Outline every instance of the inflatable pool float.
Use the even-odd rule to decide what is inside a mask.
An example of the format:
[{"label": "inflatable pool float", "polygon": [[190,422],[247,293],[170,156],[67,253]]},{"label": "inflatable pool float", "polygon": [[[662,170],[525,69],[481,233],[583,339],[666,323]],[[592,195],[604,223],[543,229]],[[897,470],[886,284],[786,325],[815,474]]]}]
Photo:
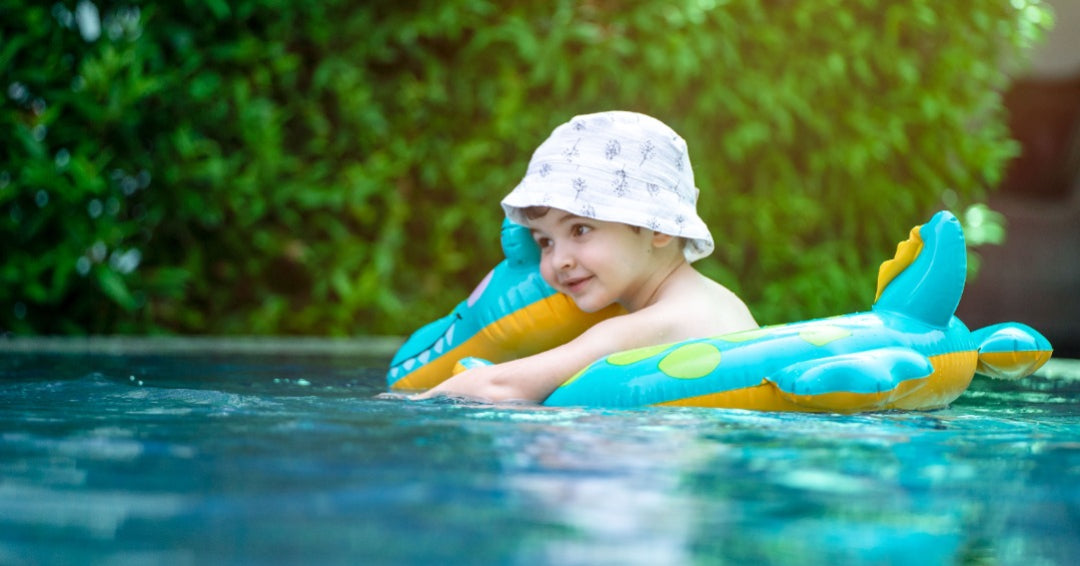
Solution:
[{"label": "inflatable pool float", "polygon": [[[650,405],[697,406],[776,411],[856,412],[893,409],[922,410],[944,407],[964,393],[975,373],[1006,379],[1020,379],[1042,366],[1052,355],[1051,345],[1040,333],[1022,323],[1006,322],[971,332],[954,314],[966,280],[966,248],[959,220],[942,210],[924,225],[912,228],[909,239],[899,244],[894,258],[883,263],[879,271],[877,297],[870,311],[620,352],[598,359],[554,391],[543,403],[550,406],[636,407]],[[392,362],[388,382],[393,389],[409,374],[404,365],[411,360],[413,372],[431,363],[435,348],[419,348],[415,342],[428,343],[433,335],[426,326],[409,339]],[[573,338],[581,313],[569,308],[545,321],[567,329],[562,336]],[[499,299],[512,310],[515,286],[510,285]],[[410,352],[429,352],[426,365]],[[527,334],[511,340],[517,347],[528,338]],[[453,355],[456,361],[469,348],[458,348]],[[466,358],[464,366],[485,362]],[[427,388],[442,380],[427,379]],[[478,290],[484,294],[492,287],[483,285]],[[442,369],[441,379],[452,374]]]}]

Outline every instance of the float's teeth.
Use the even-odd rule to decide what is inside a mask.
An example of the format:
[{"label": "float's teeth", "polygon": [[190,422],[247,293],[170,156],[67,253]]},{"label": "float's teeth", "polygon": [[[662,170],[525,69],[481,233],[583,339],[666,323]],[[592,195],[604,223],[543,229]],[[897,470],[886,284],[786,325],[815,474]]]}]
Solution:
[{"label": "float's teeth", "polygon": [[390,369],[389,376],[392,380],[396,380],[400,372],[400,368],[398,367],[394,367]]},{"label": "float's teeth", "polygon": [[427,364],[430,359],[431,355],[431,350],[424,350],[417,358],[417,359],[421,365]]},{"label": "float's teeth", "polygon": [[411,371],[416,364],[416,358],[411,358],[407,360],[401,365],[405,371]]},{"label": "float's teeth", "polygon": [[445,346],[445,342],[443,338],[440,338],[435,344],[432,349],[435,354],[442,354]]},{"label": "float's teeth", "polygon": [[444,335],[445,340],[448,345],[452,343],[453,337],[454,332],[456,328],[456,324],[449,326]]}]

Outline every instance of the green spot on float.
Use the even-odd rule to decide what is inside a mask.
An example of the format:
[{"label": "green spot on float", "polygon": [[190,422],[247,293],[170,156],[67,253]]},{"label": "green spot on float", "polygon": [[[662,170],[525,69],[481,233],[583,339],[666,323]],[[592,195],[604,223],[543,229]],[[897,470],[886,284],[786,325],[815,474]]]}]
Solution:
[{"label": "green spot on float", "polygon": [[822,346],[836,340],[848,337],[852,335],[851,331],[843,328],[832,326],[824,326],[822,327],[803,331],[799,333],[800,338],[813,345],[818,346]]},{"label": "green spot on float", "polygon": [[670,377],[682,379],[694,379],[703,377],[713,371],[719,364],[721,360],[721,352],[713,345],[703,342],[698,342],[683,346],[673,351],[662,359],[659,364],[659,369]]}]

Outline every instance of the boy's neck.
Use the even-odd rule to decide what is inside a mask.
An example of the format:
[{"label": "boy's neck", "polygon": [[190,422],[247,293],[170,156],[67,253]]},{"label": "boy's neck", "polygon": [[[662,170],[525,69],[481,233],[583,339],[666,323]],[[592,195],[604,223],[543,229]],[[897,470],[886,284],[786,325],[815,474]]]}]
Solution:
[{"label": "boy's neck", "polygon": [[673,261],[664,263],[659,265],[656,270],[658,277],[649,278],[650,283],[655,282],[652,289],[649,293],[644,302],[639,305],[622,305],[629,312],[634,312],[648,307],[656,303],[660,298],[665,290],[676,277],[683,267],[690,268],[690,266],[685,260],[680,252],[678,256]]}]

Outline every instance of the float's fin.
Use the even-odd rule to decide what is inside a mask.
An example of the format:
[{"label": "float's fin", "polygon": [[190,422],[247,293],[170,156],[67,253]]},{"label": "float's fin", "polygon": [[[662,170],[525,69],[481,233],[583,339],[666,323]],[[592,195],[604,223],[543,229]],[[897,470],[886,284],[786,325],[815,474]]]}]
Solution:
[{"label": "float's fin", "polygon": [[966,251],[963,232],[958,219],[947,211],[940,211],[926,224],[912,229],[909,239],[899,244],[894,258],[882,264],[879,271],[877,296],[873,307],[874,311],[889,311],[908,316],[932,325],[943,327],[949,323],[960,300],[966,279]]}]

